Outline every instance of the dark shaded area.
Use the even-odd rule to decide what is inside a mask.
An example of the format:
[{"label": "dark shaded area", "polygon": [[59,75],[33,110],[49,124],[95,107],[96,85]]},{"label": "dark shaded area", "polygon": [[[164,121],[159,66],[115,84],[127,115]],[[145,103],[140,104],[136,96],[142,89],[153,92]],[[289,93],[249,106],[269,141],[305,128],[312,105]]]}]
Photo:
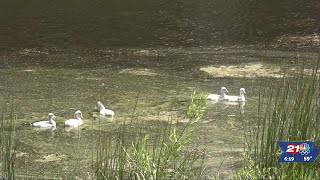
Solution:
[{"label": "dark shaded area", "polygon": [[88,1],[82,0],[54,1],[50,0],[5,0],[0,2],[0,47],[59,47],[63,48],[86,47],[113,47],[117,46],[126,47],[138,46],[142,47],[155,45],[162,46],[197,46],[202,45],[262,43],[270,43],[277,37],[285,35],[308,35],[319,32],[319,23],[320,2],[313,0],[260,0],[256,1],[250,0],[164,0],[140,0],[128,1],[122,0],[118,1],[92,0]]}]

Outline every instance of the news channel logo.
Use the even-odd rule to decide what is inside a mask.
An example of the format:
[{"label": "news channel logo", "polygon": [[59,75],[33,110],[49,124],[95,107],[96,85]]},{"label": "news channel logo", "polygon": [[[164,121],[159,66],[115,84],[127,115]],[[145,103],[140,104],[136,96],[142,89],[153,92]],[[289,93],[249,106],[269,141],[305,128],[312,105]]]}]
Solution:
[{"label": "news channel logo", "polygon": [[278,144],[282,151],[282,153],[278,160],[278,162],[314,162],[319,153],[319,151],[314,143],[310,141],[279,141]]},{"label": "news channel logo", "polygon": [[288,144],[286,147],[286,152],[289,154],[295,154],[300,153],[302,155],[308,155],[310,152],[310,145],[307,143],[303,143],[299,145],[299,144],[294,143],[292,144]]}]

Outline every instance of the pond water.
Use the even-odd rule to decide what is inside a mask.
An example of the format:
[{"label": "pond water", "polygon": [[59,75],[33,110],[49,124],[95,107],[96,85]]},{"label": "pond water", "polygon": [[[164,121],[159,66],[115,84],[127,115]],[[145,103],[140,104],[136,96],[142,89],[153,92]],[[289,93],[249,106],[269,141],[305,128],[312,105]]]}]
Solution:
[{"label": "pond water", "polygon": [[[247,101],[241,110],[236,104],[208,103],[201,122],[196,128],[194,140],[207,149],[205,164],[207,168],[205,173],[211,177],[217,174],[229,178],[242,161],[241,156],[243,149],[245,129],[256,121],[257,113],[257,106],[260,89],[271,89],[279,81],[284,72],[295,74],[303,61],[308,69],[312,69],[312,62],[318,58],[314,51],[319,45],[319,1],[281,0],[258,1],[246,0],[185,0],[173,0],[107,1],[103,0],[58,2],[49,0],[33,1],[0,1],[0,113],[4,114],[5,121],[16,116],[16,143],[17,147],[16,172],[19,177],[60,179],[76,176],[83,179],[89,179],[99,137],[101,133],[111,136],[124,121],[134,130],[145,129],[154,135],[170,121],[184,125],[187,121],[185,114],[191,93],[195,90],[201,94],[218,93],[222,86],[226,86],[231,94],[237,95],[241,87],[246,88]],[[51,132],[32,128],[29,124],[34,121],[46,119],[49,112],[53,112],[57,117],[57,128]],[[65,129],[63,125],[64,120],[71,118],[76,110],[82,110],[85,122],[80,131]],[[114,119],[100,119],[95,115],[97,101],[101,101],[106,107],[115,111],[116,115]],[[129,139],[135,135],[127,134]]]},{"label": "pond water", "polygon": [[[226,86],[231,94],[238,95],[240,86],[246,88],[246,101],[240,117],[239,105],[207,102],[207,108],[193,138],[203,147],[207,146],[207,153],[204,164],[208,166],[206,173],[211,177],[219,172],[222,176],[231,177],[234,169],[241,161],[241,152],[243,152],[245,129],[256,120],[260,88],[268,90],[279,81],[281,76],[284,72],[295,73],[302,62],[310,62],[306,64],[307,68],[312,68],[311,61],[318,59],[316,53],[263,50],[241,47],[210,48],[165,48],[151,49],[129,48],[65,50],[32,48],[24,49],[2,50],[0,59],[4,60],[0,72],[0,102],[6,118],[13,112],[16,118],[17,168],[16,173],[20,176],[28,176],[42,178],[64,178],[77,176],[85,179],[91,175],[92,161],[95,157],[97,142],[101,132],[111,135],[125,120],[133,130],[144,128],[155,134],[160,131],[153,130],[159,126],[165,126],[170,120],[184,124],[187,120],[185,114],[190,95],[194,89],[203,94],[218,93],[222,86]],[[57,127],[54,131],[48,130],[44,131],[30,126],[30,122],[46,119],[49,112],[53,112],[57,117]],[[80,131],[65,129],[63,125],[64,120],[71,118],[76,110],[82,110],[85,122]],[[97,118],[94,113],[97,101],[102,101],[106,107],[115,111],[116,115],[113,120]]]},{"label": "pond water", "polygon": [[[252,44],[273,44],[279,41],[283,44],[289,44],[293,41],[297,44],[315,44],[313,37],[319,35],[319,27],[318,23],[320,19],[319,12],[320,5],[319,1],[309,0],[302,1],[296,0],[275,0],[263,1],[241,0],[203,0],[199,1],[193,0],[150,0],[122,1],[113,0],[109,1],[102,0],[88,1],[78,1],[58,2],[49,0],[35,1],[27,1],[14,0],[0,2],[0,21],[2,25],[0,29],[0,47],[52,47],[75,48],[84,47],[96,48],[113,46],[122,47],[181,46],[205,46],[229,44],[233,45]],[[303,36],[304,42],[299,41]]]}]

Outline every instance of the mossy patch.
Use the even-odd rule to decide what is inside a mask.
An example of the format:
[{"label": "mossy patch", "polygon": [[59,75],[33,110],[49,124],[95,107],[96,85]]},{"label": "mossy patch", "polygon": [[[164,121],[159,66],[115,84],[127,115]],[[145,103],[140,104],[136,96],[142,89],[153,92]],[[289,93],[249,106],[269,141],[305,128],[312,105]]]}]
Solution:
[{"label": "mossy patch", "polygon": [[237,66],[233,65],[227,66],[220,66],[216,67],[210,66],[200,68],[200,71],[203,71],[213,76],[218,77],[244,77],[248,78],[261,77],[272,77],[279,78],[283,76],[283,72],[282,72],[280,67],[268,65],[260,63],[250,63],[246,64]]}]

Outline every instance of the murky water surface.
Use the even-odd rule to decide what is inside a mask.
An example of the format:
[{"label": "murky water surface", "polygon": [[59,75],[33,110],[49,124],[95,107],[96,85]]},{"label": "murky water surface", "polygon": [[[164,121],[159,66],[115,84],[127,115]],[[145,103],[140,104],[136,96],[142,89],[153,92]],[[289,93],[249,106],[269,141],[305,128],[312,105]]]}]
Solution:
[{"label": "murky water surface", "polygon": [[[133,130],[146,129],[151,134],[156,135],[158,131],[154,129],[166,125],[168,121],[179,122],[183,125],[187,121],[185,113],[190,95],[194,89],[203,94],[218,93],[221,86],[226,86],[231,94],[237,95],[240,87],[245,87],[247,101],[243,107],[241,118],[239,105],[207,102],[207,109],[201,122],[196,129],[194,137],[201,147],[207,146],[208,153],[204,162],[208,167],[206,173],[211,176],[218,172],[223,176],[232,177],[233,170],[241,161],[240,155],[243,150],[243,146],[245,129],[251,125],[257,119],[257,108],[259,89],[270,89],[270,85],[275,85],[285,71],[294,74],[302,61],[307,62],[307,68],[313,68],[309,63],[316,59],[317,55],[313,53],[306,53],[262,50],[245,48],[207,48],[197,49],[193,48],[169,49],[95,49],[71,50],[25,49],[6,50],[2,52],[0,58],[3,63],[0,70],[0,102],[2,106],[2,111],[8,119],[11,111],[16,115],[17,175],[47,178],[62,178],[78,176],[85,179],[91,175],[92,161],[95,157],[98,138],[101,133],[113,136],[113,133],[125,120]],[[53,130],[44,130],[33,128],[28,124],[34,121],[46,119],[48,112],[53,112],[57,117],[57,128]],[[78,109],[83,112],[84,124],[79,131],[65,128],[63,124],[64,120],[73,117],[73,113]],[[103,102],[107,108],[113,109],[116,114],[114,120],[106,119],[101,119],[93,113],[99,100]]]},{"label": "murky water surface", "polygon": [[[8,119],[16,116],[16,140],[17,150],[16,155],[17,175],[33,179],[78,177],[84,179],[91,177],[92,166],[97,147],[98,137],[102,134],[113,137],[121,124],[127,123],[133,134],[126,134],[128,139],[133,138],[143,128],[154,137],[171,121],[183,126],[187,121],[185,113],[190,95],[194,89],[205,95],[209,93],[218,93],[222,86],[226,86],[231,94],[238,95],[240,86],[246,88],[247,101],[243,107],[241,118],[239,108],[236,104],[214,103],[208,102],[202,121],[196,128],[194,139],[200,147],[206,147],[208,153],[205,160],[206,174],[211,177],[219,172],[220,176],[231,177],[235,167],[241,164],[245,129],[256,121],[259,90],[273,88],[285,72],[293,76],[303,61],[309,70],[317,55],[309,52],[319,47],[319,1],[310,0],[300,1],[284,0],[280,1],[224,0],[210,0],[192,1],[171,0],[109,1],[102,0],[88,1],[53,1],[49,0],[33,1],[10,0],[12,1],[0,1],[0,48],[0,74],[0,112]],[[56,113],[58,126],[53,131],[32,128],[29,124],[34,121],[46,119],[49,112]],[[63,123],[66,119],[71,118],[76,110],[82,110],[85,122],[80,131],[64,128]],[[115,111],[116,115],[114,119],[99,119],[95,113],[97,101],[102,101],[106,107]]]},{"label": "murky water surface", "polygon": [[300,1],[296,0],[275,0],[263,1],[241,0],[173,0],[148,0],[124,1],[112,0],[78,1],[58,2],[49,0],[35,1],[25,1],[15,0],[7,1],[0,1],[0,47],[88,47],[93,47],[97,48],[115,46],[122,47],[126,46],[133,47],[166,46],[205,46],[210,45],[254,43],[259,44],[272,43],[289,44],[293,43],[302,45],[319,44],[319,11],[320,5],[319,1],[311,0]]}]

